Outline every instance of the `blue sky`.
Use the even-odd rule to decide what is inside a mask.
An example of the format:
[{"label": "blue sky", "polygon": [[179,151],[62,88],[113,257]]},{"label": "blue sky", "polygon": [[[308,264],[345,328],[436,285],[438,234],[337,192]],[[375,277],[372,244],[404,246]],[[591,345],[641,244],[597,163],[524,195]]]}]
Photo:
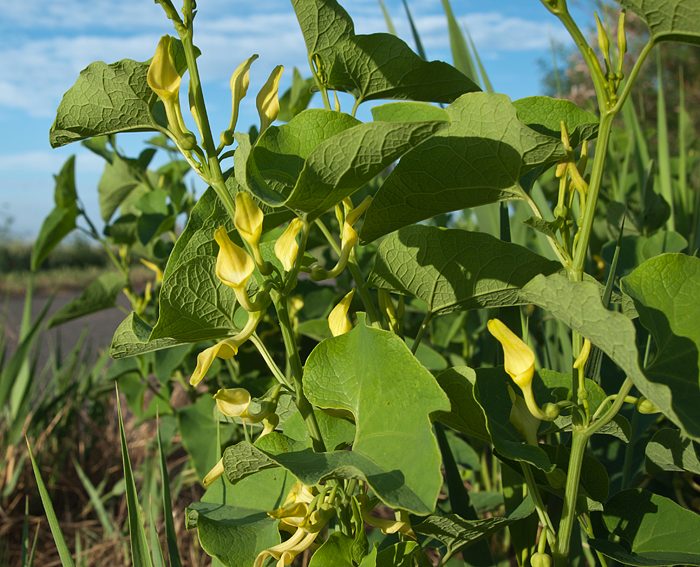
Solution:
[{"label": "blue sky", "polygon": [[[103,163],[77,144],[53,151],[48,144],[48,131],[62,94],[72,85],[81,69],[94,60],[114,61],[124,58],[146,60],[151,56],[160,35],[172,32],[159,7],[149,0],[24,0],[5,4],[0,22],[0,57],[4,67],[0,82],[0,225],[4,214],[14,217],[14,234],[31,239],[52,207],[53,175],[71,153],[77,154],[77,180],[79,194],[94,218],[98,220],[96,187]],[[286,67],[282,90],[288,85],[292,67],[297,66],[308,75],[303,42],[289,0],[200,0],[195,39],[203,53],[200,62],[208,106],[216,132],[226,126],[230,109],[229,75],[235,67],[253,53],[261,54],[251,73],[251,91],[238,126],[255,122],[254,95],[276,63]],[[460,22],[469,29],[496,90],[515,98],[541,93],[539,60],[550,58],[550,41],[566,42],[566,34],[536,0],[451,0]],[[450,60],[446,24],[440,0],[409,0],[429,58]],[[359,34],[386,30],[378,0],[340,0],[354,19]],[[385,0],[400,35],[411,43],[408,27],[400,0]],[[118,143],[128,151],[137,152],[142,135],[123,134]]]}]

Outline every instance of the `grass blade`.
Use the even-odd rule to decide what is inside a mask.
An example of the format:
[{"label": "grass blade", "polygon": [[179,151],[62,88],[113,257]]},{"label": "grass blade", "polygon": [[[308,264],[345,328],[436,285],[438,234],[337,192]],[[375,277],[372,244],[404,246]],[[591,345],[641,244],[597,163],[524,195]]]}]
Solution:
[{"label": "grass blade", "polygon": [[28,439],[26,439],[27,447],[28,452],[39,493],[54,541],[63,567],[75,567],[72,557],[62,532],[51,500],[32,452]]},{"label": "grass blade", "polygon": [[453,65],[459,70],[471,79],[478,84],[478,78],[466,39],[454,14],[449,0],[441,0],[442,4],[447,20],[450,45],[453,59]]},{"label": "grass blade", "polygon": [[97,489],[87,476],[83,469],[75,459],[73,459],[74,467],[83,486],[88,495],[92,505],[101,524],[107,536],[112,536],[115,534],[115,530],[110,519],[109,515],[104,507],[101,497]]},{"label": "grass blade", "polygon": [[667,222],[667,228],[670,230],[675,230],[675,209],[672,186],[671,165],[666,106],[665,96],[663,86],[663,78],[660,51],[657,50],[657,79],[658,83],[657,94],[657,150],[660,194],[667,202],[670,207],[670,216]]},{"label": "grass blade", "polygon": [[142,513],[139,504],[137,492],[130,460],[124,427],[118,389],[116,389],[118,418],[125,485],[127,499],[128,517],[132,563],[134,567],[153,567],[146,536]]},{"label": "grass blade", "polygon": [[160,464],[163,510],[167,544],[170,562],[171,567],[181,567],[181,561],[177,544],[177,539],[173,521],[173,517],[170,488],[170,482],[165,455],[163,449],[160,428],[158,425],[157,439]]},{"label": "grass blade", "polygon": [[491,93],[495,92],[492,84],[474,43],[471,35],[465,26],[465,33],[467,37],[472,55],[480,74],[481,80],[481,84],[486,92]]},{"label": "grass blade", "polygon": [[681,68],[679,74],[679,105],[678,128],[678,192],[680,199],[683,216],[686,221],[690,216],[690,208],[693,204],[692,191],[690,191],[687,181],[687,174],[688,168],[687,161],[687,157],[689,150],[689,131],[692,127],[692,123],[686,105],[683,68]]},{"label": "grass blade", "polygon": [[396,29],[394,25],[390,15],[383,0],[379,0],[379,2],[386,24],[388,32],[393,35],[397,35]]},{"label": "grass blade", "polygon": [[424,48],[419,34],[415,25],[415,23],[408,5],[407,0],[402,0],[407,17],[411,30],[414,41],[416,45],[416,50],[418,54],[422,59],[427,60],[426,52]]}]

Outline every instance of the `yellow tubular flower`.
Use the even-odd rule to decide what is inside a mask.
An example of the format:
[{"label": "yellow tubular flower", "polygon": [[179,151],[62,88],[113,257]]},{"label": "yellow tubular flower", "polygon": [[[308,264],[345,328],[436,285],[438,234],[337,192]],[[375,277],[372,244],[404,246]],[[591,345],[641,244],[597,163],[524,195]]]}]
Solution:
[{"label": "yellow tubular flower", "polygon": [[215,358],[230,359],[234,357],[237,353],[239,344],[236,342],[235,337],[221,341],[215,345],[206,349],[199,353],[195,370],[190,379],[191,386],[197,386],[205,376]]},{"label": "yellow tubular flower", "polygon": [[228,129],[222,135],[222,141],[228,146],[233,140],[233,133],[238,119],[240,103],[246,95],[250,82],[249,72],[252,64],[259,56],[255,54],[249,58],[238,66],[231,76],[230,84],[232,95],[232,110],[230,122]]},{"label": "yellow tubular flower", "polygon": [[280,80],[284,69],[283,66],[279,65],[273,69],[268,79],[257,96],[256,102],[257,108],[261,123],[260,134],[264,132],[277,117],[280,109],[279,105],[278,90]]},{"label": "yellow tubular flower", "polygon": [[165,35],[160,40],[158,44],[147,73],[147,82],[149,86],[158,96],[162,101],[171,100],[177,100],[181,82],[181,77],[175,66],[171,50],[171,43],[173,39],[171,36]]},{"label": "yellow tubular flower", "polygon": [[253,333],[264,314],[261,310],[253,313],[249,313],[247,322],[243,329],[236,335],[230,338],[225,339],[199,353],[195,370],[190,379],[191,386],[197,386],[205,376],[215,358],[229,359],[235,356],[241,344],[248,340]]},{"label": "yellow tubular flower", "polygon": [[329,327],[333,336],[336,337],[346,333],[352,330],[352,323],[348,315],[349,309],[355,292],[354,288],[337,304],[328,316],[328,321]]},{"label": "yellow tubular flower", "polygon": [[257,250],[262,231],[264,215],[262,211],[250,194],[243,191],[236,193],[235,202],[236,207],[234,219],[234,224],[240,236],[244,240],[255,250]]},{"label": "yellow tubular flower", "polygon": [[385,535],[397,533],[401,533],[411,538],[415,539],[416,537],[411,526],[409,516],[405,511],[399,510],[398,513],[398,519],[393,520],[375,517],[368,512],[363,511],[362,516],[365,522],[371,526],[379,529]]},{"label": "yellow tubular flower", "polygon": [[217,463],[206,475],[203,480],[203,484],[205,488],[209,487],[212,483],[224,474],[223,457]]},{"label": "yellow tubular flower", "polygon": [[504,324],[499,319],[490,319],[487,324],[488,330],[502,345],[504,352],[504,362],[505,370],[514,381],[516,385],[523,389],[529,388],[533,379],[535,368],[535,356],[533,351],[516,335]]},{"label": "yellow tubular flower", "polygon": [[229,389],[220,389],[214,396],[218,408],[221,413],[229,417],[239,417],[249,423],[258,423],[262,421],[272,413],[272,405],[268,402],[264,402],[260,404],[260,411],[254,413],[250,408],[252,400],[250,393],[245,388],[231,388]]},{"label": "yellow tubular flower", "polygon": [[304,222],[300,218],[295,218],[290,223],[283,233],[277,240],[274,247],[274,252],[276,256],[280,261],[285,271],[292,271],[297,258],[299,250],[299,246],[296,240],[297,236],[304,226]]},{"label": "yellow tubular flower", "polygon": [[242,288],[244,289],[255,268],[254,262],[244,249],[234,243],[229,237],[225,228],[221,226],[215,232],[214,238],[219,246],[216,265],[216,274],[223,284],[236,290]]}]

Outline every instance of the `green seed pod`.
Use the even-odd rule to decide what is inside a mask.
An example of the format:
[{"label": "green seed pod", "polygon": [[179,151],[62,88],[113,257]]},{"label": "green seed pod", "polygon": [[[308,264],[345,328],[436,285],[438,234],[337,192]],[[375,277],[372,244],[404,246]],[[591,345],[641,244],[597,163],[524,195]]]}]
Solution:
[{"label": "green seed pod", "polygon": [[550,555],[543,553],[536,552],[531,558],[530,563],[532,567],[552,567],[552,559]]}]

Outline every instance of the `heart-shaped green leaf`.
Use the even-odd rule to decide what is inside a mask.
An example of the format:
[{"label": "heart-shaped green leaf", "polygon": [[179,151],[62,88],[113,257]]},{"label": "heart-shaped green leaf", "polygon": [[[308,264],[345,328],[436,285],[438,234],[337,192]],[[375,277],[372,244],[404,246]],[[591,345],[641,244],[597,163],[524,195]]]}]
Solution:
[{"label": "heart-shaped green leaf", "polygon": [[402,155],[434,134],[444,126],[444,122],[421,122],[401,123],[383,122],[361,123],[349,115],[318,109],[303,111],[284,126],[268,128],[255,145],[248,160],[246,184],[263,202],[276,207],[285,206],[315,218],[360,188]]},{"label": "heart-shaped green leaf", "polygon": [[700,565],[700,552],[697,541],[697,535],[700,531],[700,515],[684,508],[667,498],[639,489],[631,489],[619,493],[606,503],[603,514],[603,519],[611,537],[610,539],[595,539],[590,542],[592,548],[625,565],[646,566]]},{"label": "heart-shaped green leaf", "polygon": [[647,445],[645,451],[648,469],[679,472],[687,471],[700,476],[700,444],[683,437],[679,431],[675,429],[665,428],[655,433]]},{"label": "heart-shaped green leaf", "polygon": [[169,338],[184,342],[195,342],[203,340],[222,338],[231,334],[238,327],[233,319],[236,303],[234,291],[223,285],[215,275],[216,254],[218,249],[214,241],[214,230],[220,226],[226,226],[229,231],[233,230],[233,224],[215,192],[210,188],[201,197],[193,209],[186,227],[178,239],[167,263],[159,298],[159,318],[152,332],[150,340]]},{"label": "heart-shaped green leaf", "polygon": [[697,44],[700,43],[700,5],[694,0],[621,0],[621,4],[639,15],[648,24],[654,42],[669,41],[677,41]]},{"label": "heart-shaped green leaf", "polygon": [[598,119],[596,115],[579,107],[570,101],[562,99],[543,96],[532,96],[513,101],[519,120],[534,130],[557,139],[561,139],[561,122],[565,124],[568,133],[571,146],[575,148],[583,141],[593,139],[597,136],[598,126]]},{"label": "heart-shaped green leaf", "polygon": [[517,305],[524,303],[517,291],[538,274],[550,274],[560,269],[559,264],[544,258],[520,246],[502,241],[487,234],[456,229],[444,229],[431,226],[415,225],[403,228],[384,239],[379,246],[370,283],[379,288],[395,291],[419,298],[427,304],[429,310],[434,313],[447,313],[454,310],[494,306]]},{"label": "heart-shaped green leaf", "polygon": [[552,163],[564,155],[563,146],[554,138],[534,131],[518,120],[515,108],[507,96],[498,94],[472,93],[461,97],[446,109],[451,121],[448,126],[414,150],[405,155],[381,187],[367,213],[361,233],[363,241],[370,241],[404,226],[429,218],[438,214],[510,199],[521,199],[524,193],[519,181],[525,173],[537,167]]},{"label": "heart-shaped green leaf", "polygon": [[[613,360],[634,382],[635,386],[687,435],[696,439],[700,437],[700,418],[696,411],[700,398],[698,383],[697,349],[695,340],[686,336],[696,337],[697,330],[685,326],[694,318],[686,315],[694,313],[697,322],[697,305],[693,304],[694,291],[689,295],[672,296],[672,289],[696,290],[698,283],[696,273],[700,259],[671,254],[657,257],[647,261],[628,277],[637,274],[632,280],[623,279],[623,288],[631,293],[638,293],[639,304],[636,309],[644,308],[642,301],[649,302],[646,319],[650,329],[658,333],[657,344],[662,345],[680,343],[681,349],[677,354],[671,349],[671,360],[657,355],[645,376],[640,366],[634,324],[623,314],[607,310],[602,304],[599,284],[590,281],[572,282],[562,275],[537,276],[520,291],[523,299],[541,307],[587,338]],[[670,327],[664,311],[677,303],[678,317],[668,315],[674,327]],[[644,286],[635,284],[645,272],[653,274]],[[679,354],[689,367],[676,367],[672,361]],[[676,326],[680,335],[676,337],[673,333]],[[665,266],[663,272],[656,269],[661,265]]]},{"label": "heart-shaped green leaf", "polygon": [[465,93],[480,90],[478,86],[452,66],[440,61],[427,62],[419,57],[398,37],[383,33],[367,35],[355,35],[352,19],[336,0],[291,0],[305,40],[310,61],[317,67],[317,76],[325,88],[351,93],[358,101],[381,99],[401,99],[448,103]]},{"label": "heart-shaped green leaf", "polygon": [[[403,341],[394,334],[367,326],[361,321],[351,332],[322,342],[313,351],[307,361],[304,373],[304,390],[311,403],[319,407],[350,412],[355,417],[356,431],[352,454],[369,462],[399,488],[404,486],[415,495],[412,502],[391,498],[379,488],[374,487],[380,497],[392,506],[404,508],[424,515],[432,511],[442,483],[440,451],[433,435],[430,417],[435,411],[449,411],[449,401],[431,374],[420,365]],[[411,451],[406,451],[407,442],[411,447]]]},{"label": "heart-shaped green leaf", "polygon": [[682,254],[664,254],[647,260],[621,281],[623,291],[633,299],[642,324],[652,334],[656,347],[656,352],[645,370],[647,381],[636,386],[669,417],[678,423],[685,432],[696,439],[700,438],[700,416],[697,410],[700,405],[700,306],[700,259]]}]

